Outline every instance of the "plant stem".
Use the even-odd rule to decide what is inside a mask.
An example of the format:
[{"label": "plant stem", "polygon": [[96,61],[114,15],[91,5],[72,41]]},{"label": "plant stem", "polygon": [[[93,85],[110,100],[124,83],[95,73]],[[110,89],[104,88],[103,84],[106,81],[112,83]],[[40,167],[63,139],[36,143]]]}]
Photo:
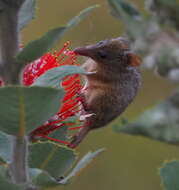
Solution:
[{"label": "plant stem", "polygon": [[[19,42],[18,37],[19,39],[18,32],[18,18],[19,6],[11,6],[9,2],[8,1],[6,5],[4,2],[4,7],[2,11],[0,13],[0,74],[6,84],[15,84],[19,83],[19,74],[20,72],[15,60],[15,57],[19,49]],[[0,0],[1,3],[5,1]]]},{"label": "plant stem", "polygon": [[[20,84],[20,68],[21,68],[15,60],[15,57],[19,50],[19,38],[18,21],[18,17],[19,11],[21,6],[25,0],[0,0],[0,74],[5,84]],[[11,176],[13,182],[17,184],[23,184],[29,182],[28,163],[28,139],[24,134],[21,136],[14,136],[13,145],[13,149],[11,162],[9,165],[9,169]]]},{"label": "plant stem", "polygon": [[13,151],[12,160],[10,164],[9,163],[10,173],[12,177],[12,181],[17,184],[21,184],[26,183],[29,181],[28,164],[27,165],[28,159],[28,138],[26,135],[23,140],[19,140],[19,137],[14,137],[13,147]]}]

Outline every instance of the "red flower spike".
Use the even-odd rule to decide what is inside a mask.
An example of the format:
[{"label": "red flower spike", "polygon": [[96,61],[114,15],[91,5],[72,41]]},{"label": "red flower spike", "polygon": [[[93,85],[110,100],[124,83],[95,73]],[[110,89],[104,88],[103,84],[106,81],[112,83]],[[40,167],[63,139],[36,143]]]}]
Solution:
[{"label": "red flower spike", "polygon": [[[74,130],[79,129],[82,127],[75,127],[74,124],[76,124],[71,122],[69,123],[63,123],[64,121],[70,117],[75,115],[81,111],[79,106],[82,104],[81,98],[78,95],[82,89],[81,80],[80,76],[77,74],[76,74],[69,76],[65,77],[61,83],[61,84],[65,91],[65,95],[63,99],[62,106],[57,114],[51,118],[45,123],[41,126],[38,127],[38,128],[31,132],[30,136],[32,141],[36,141],[39,137],[69,145],[69,142],[63,141],[49,137],[48,135],[54,131],[59,129],[64,126],[68,126],[70,130]],[[32,85],[37,78],[50,69],[64,65],[79,65],[76,61],[76,56],[74,52],[67,49],[70,43],[71,42],[66,42],[61,50],[57,52],[51,53],[47,53],[39,59],[30,64],[25,67],[23,74],[23,85],[28,86]]]}]

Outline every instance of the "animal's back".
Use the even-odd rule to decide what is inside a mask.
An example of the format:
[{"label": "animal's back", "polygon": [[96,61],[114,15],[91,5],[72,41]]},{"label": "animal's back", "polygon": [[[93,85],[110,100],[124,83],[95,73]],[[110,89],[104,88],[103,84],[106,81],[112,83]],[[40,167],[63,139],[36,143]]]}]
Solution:
[{"label": "animal's back", "polygon": [[[98,128],[104,126],[111,121],[121,114],[130,103],[131,103],[135,96],[140,85],[140,73],[136,67],[130,68],[125,68],[125,70],[118,73],[109,70],[101,71],[102,67],[101,69],[93,60],[89,59],[82,67],[88,72],[94,72],[94,74],[88,75],[86,77],[86,82],[87,84],[83,92],[84,97],[87,105],[86,112],[94,114],[90,117],[86,118],[86,122],[90,123],[92,128]],[[105,75],[101,77],[101,73],[105,73]]]}]

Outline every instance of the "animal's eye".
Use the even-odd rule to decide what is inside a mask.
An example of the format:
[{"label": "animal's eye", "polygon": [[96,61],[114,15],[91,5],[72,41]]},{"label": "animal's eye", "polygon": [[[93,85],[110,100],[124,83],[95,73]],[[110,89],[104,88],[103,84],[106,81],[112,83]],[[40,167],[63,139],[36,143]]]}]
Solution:
[{"label": "animal's eye", "polygon": [[100,50],[99,49],[98,54],[99,57],[104,59],[108,57],[106,56],[108,56],[106,51],[102,50]]},{"label": "animal's eye", "polygon": [[98,45],[103,45],[104,43],[104,41],[100,41],[99,43],[98,41]]}]

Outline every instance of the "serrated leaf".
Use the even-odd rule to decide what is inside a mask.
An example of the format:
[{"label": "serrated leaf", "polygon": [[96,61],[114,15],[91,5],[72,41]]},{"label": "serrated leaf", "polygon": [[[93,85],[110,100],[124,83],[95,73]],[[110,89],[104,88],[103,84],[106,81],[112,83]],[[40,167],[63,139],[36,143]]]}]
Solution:
[{"label": "serrated leaf", "polygon": [[71,167],[76,158],[76,156],[73,150],[67,148],[61,147],[59,145],[52,143],[48,142],[44,142],[42,143],[32,144],[34,145],[30,146],[29,157],[29,164],[31,168],[38,168],[46,171],[52,176],[55,178],[57,178],[65,174]]},{"label": "serrated leaf", "polygon": [[41,125],[46,121],[58,111],[60,106],[60,101],[63,97],[64,93],[62,89],[47,88],[41,87],[23,87],[18,86],[14,87],[4,87],[0,88],[0,103],[1,107],[0,112],[0,130],[6,133],[14,135],[18,135],[22,136],[28,133],[37,127]]},{"label": "serrated leaf", "polygon": [[115,131],[116,131],[133,135],[140,135],[145,136],[150,138],[168,143],[177,144],[179,141],[179,122],[178,118],[179,114],[179,109],[177,101],[178,95],[178,91],[177,93],[168,99],[148,110],[147,110],[133,122],[131,123],[124,124],[121,126],[114,126]]},{"label": "serrated leaf", "polygon": [[33,85],[34,86],[49,86],[59,88],[61,88],[59,84],[62,79],[66,76],[78,73],[79,74],[85,74],[85,70],[78,66],[67,66],[67,65],[65,66],[57,67],[49,70],[39,77],[36,80]]},{"label": "serrated leaf", "polygon": [[164,186],[166,190],[178,190],[179,188],[179,182],[178,178],[179,170],[179,161],[172,161],[167,163],[161,168],[160,169],[160,174],[162,182],[162,183]]},{"label": "serrated leaf", "polygon": [[7,180],[6,178],[0,175],[0,186],[2,190],[24,190],[24,188],[17,185],[13,184],[8,181]]},{"label": "serrated leaf", "polygon": [[42,170],[35,168],[30,168],[29,171],[30,178],[32,182],[35,186],[42,187],[47,187],[45,188],[51,187],[55,187],[61,185],[61,183],[60,185],[56,179],[51,176],[46,172]]},{"label": "serrated leaf", "polygon": [[11,135],[8,135],[2,132],[0,132],[0,158],[2,158],[4,162],[9,162],[11,161],[12,153],[13,146],[12,142],[13,144],[13,139]]},{"label": "serrated leaf", "polygon": [[94,152],[88,152],[76,165],[73,169],[68,176],[61,180],[59,183],[63,184],[67,184],[71,178],[75,176],[84,168],[97,156],[105,150],[103,147],[102,149],[100,149]]},{"label": "serrated leaf", "polygon": [[20,30],[24,28],[34,17],[35,12],[36,0],[25,0],[25,1],[20,9],[18,18],[19,24],[18,22],[19,28],[18,26],[19,30]]},{"label": "serrated leaf", "polygon": [[76,25],[86,16],[88,15],[90,11],[91,11],[98,6],[95,5],[83,10],[80,14],[69,21],[66,26],[56,28],[49,31],[40,38],[31,42],[25,46],[21,52],[16,56],[16,60],[19,62],[21,62],[26,63],[31,62],[37,59],[43,55],[51,49],[55,44],[58,40],[60,40],[63,35],[67,30]]}]

